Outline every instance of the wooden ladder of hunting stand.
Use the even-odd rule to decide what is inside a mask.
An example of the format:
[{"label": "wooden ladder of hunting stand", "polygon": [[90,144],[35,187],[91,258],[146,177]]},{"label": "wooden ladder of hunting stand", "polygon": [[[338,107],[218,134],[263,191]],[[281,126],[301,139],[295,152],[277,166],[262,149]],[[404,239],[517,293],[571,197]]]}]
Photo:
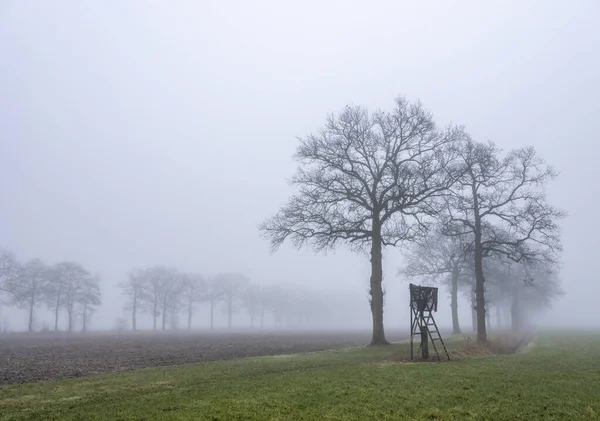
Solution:
[{"label": "wooden ladder of hunting stand", "polygon": [[413,345],[414,341],[414,335],[418,333],[422,339],[419,347],[423,359],[429,359],[428,343],[430,340],[439,362],[441,361],[440,354],[438,347],[442,348],[448,360],[450,360],[450,356],[445,345],[432,313],[437,311],[437,304],[438,288],[430,287],[426,287],[410,284],[411,330],[410,341],[411,361],[414,357]]}]

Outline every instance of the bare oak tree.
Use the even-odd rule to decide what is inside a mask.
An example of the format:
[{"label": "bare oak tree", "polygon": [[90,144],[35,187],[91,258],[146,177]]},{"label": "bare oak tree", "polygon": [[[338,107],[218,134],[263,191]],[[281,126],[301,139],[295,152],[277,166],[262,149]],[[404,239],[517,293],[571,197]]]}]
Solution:
[{"label": "bare oak tree", "polygon": [[125,309],[131,311],[132,323],[132,330],[137,331],[137,313],[146,297],[147,289],[147,279],[145,276],[146,272],[143,270],[132,270],[128,275],[128,277],[126,281],[119,283],[119,286],[122,290],[123,294],[127,296],[128,300],[125,305]]},{"label": "bare oak tree", "polygon": [[437,213],[436,200],[453,182],[449,169],[452,159],[449,144],[463,137],[463,129],[451,127],[445,130],[438,130],[430,113],[418,102],[411,103],[401,96],[395,100],[395,108],[390,112],[380,111],[370,114],[365,108],[349,106],[338,115],[329,115],[324,128],[301,139],[294,158],[300,165],[291,183],[299,190],[278,213],[259,227],[263,234],[269,241],[274,252],[287,238],[297,247],[312,245],[317,251],[331,249],[343,241],[358,250],[369,250],[371,258],[370,297],[373,326],[372,345],[387,344],[383,321],[384,302],[382,260],[383,246],[394,246],[419,236],[428,216]]},{"label": "bare oak tree", "polygon": [[498,148],[492,143],[479,143],[467,139],[458,146],[457,151],[462,177],[454,185],[446,203],[447,223],[447,235],[472,235],[474,243],[474,263],[476,290],[477,336],[478,342],[486,342],[485,284],[483,262],[484,256],[501,255],[516,262],[531,259],[552,259],[561,249],[557,220],[565,215],[547,203],[545,191],[546,184],[557,176],[556,172],[541,159],[531,146],[511,151],[502,157]]},{"label": "bare oak tree", "polygon": [[[261,309],[262,297],[262,287],[254,285],[250,285],[242,292],[241,301],[243,306],[248,314],[250,318],[250,322],[251,328],[254,328],[255,322],[256,317],[261,315],[262,307]],[[264,320],[262,317],[261,320],[264,324]]]},{"label": "bare oak tree", "polygon": [[152,267],[150,268],[144,269],[140,276],[142,275],[145,286],[146,294],[143,295],[143,299],[144,309],[152,315],[153,319],[153,330],[157,331],[157,320],[160,315],[160,300],[162,287],[161,272],[160,267]]},{"label": "bare oak tree", "polygon": [[209,302],[210,310],[210,330],[214,329],[214,312],[216,305],[224,299],[224,289],[222,285],[217,278],[209,278],[206,282],[205,300]]},{"label": "bare oak tree", "polygon": [[199,274],[184,274],[181,287],[181,294],[187,308],[188,318],[188,322],[187,324],[188,330],[191,330],[192,318],[194,307],[195,304],[204,300],[206,295],[206,283],[203,276]]},{"label": "bare oak tree", "polygon": [[8,292],[6,285],[7,280],[13,275],[15,270],[18,265],[14,255],[11,251],[1,248],[0,249],[0,305],[2,305],[2,294]]},{"label": "bare oak tree", "polygon": [[225,310],[228,316],[228,328],[232,328],[232,321],[233,313],[237,310],[236,306],[241,298],[244,291],[248,285],[248,280],[244,275],[237,273],[224,273],[216,275],[216,280],[220,285],[222,292],[225,305]]},{"label": "bare oak tree", "polygon": [[182,284],[182,280],[181,275],[176,268],[163,266],[158,266],[153,268],[154,274],[158,278],[159,288],[158,290],[160,311],[162,314],[162,330],[166,330],[167,322],[167,316],[172,309],[178,307]]},{"label": "bare oak tree", "polygon": [[38,304],[46,298],[49,291],[49,269],[40,259],[34,259],[15,267],[12,275],[7,280],[5,286],[11,295],[12,302],[20,308],[26,308],[28,311],[28,331],[33,331],[33,326],[35,315],[35,309]]},{"label": "bare oak tree", "polygon": [[82,331],[86,333],[90,314],[94,312],[96,307],[102,305],[102,296],[99,283],[100,279],[97,275],[95,276],[88,276],[83,279],[82,286],[76,300],[81,307],[82,323]]},{"label": "bare oak tree", "polygon": [[62,293],[63,296],[62,305],[67,311],[68,323],[68,332],[72,332],[74,326],[75,306],[78,302],[85,283],[89,280],[90,274],[81,265],[71,262],[65,262],[57,264],[58,275],[61,279]]}]

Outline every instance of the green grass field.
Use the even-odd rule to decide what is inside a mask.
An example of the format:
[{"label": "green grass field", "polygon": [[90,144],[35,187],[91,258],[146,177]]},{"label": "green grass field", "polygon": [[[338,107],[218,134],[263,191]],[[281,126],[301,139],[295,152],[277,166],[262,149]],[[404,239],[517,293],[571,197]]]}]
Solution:
[{"label": "green grass field", "polygon": [[406,355],[406,344],[380,348],[356,348],[341,351],[245,359],[171,367],[146,369],[114,375],[104,375],[79,379],[13,385],[0,388],[0,418],[7,420],[27,419],[38,420],[331,420],[585,420],[600,419],[600,335],[539,335],[521,354],[478,357],[443,363],[406,363],[390,362],[395,356]]}]

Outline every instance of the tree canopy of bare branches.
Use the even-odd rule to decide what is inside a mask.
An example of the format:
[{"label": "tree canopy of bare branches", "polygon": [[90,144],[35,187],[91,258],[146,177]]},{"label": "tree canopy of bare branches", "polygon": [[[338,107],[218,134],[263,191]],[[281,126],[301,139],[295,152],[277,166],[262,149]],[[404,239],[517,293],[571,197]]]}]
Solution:
[{"label": "tree canopy of bare branches", "polygon": [[563,217],[564,213],[550,205],[546,199],[545,189],[549,181],[556,177],[556,172],[543,161],[530,146],[513,150],[502,156],[500,150],[492,143],[479,143],[467,139],[457,144],[456,150],[462,176],[453,186],[446,200],[446,234],[451,235],[472,235],[476,288],[477,336],[479,342],[487,342],[485,306],[485,292],[483,260],[486,256],[496,255],[518,262],[529,260],[554,261],[561,250],[560,236],[557,220]]},{"label": "tree canopy of bare branches", "polygon": [[47,297],[49,290],[49,269],[40,259],[33,259],[21,265],[13,265],[12,274],[6,279],[5,288],[10,294],[12,302],[20,308],[27,308],[28,312],[28,330],[33,332],[33,326],[36,306]]},{"label": "tree canopy of bare branches", "polygon": [[296,248],[309,244],[318,251],[335,247],[338,243],[343,242],[358,250],[370,250],[371,260],[370,296],[373,325],[372,344],[387,344],[384,331],[383,316],[384,296],[383,292],[382,247],[390,245],[394,246],[418,237],[426,225],[428,217],[438,213],[437,200],[453,183],[451,167],[453,155],[450,145],[464,136],[462,129],[455,127],[438,130],[430,113],[418,102],[411,103],[402,97],[398,97],[393,110],[370,113],[365,109],[357,106],[347,106],[340,114],[329,116],[324,127],[317,133],[301,138],[295,157],[300,167],[290,183],[299,190],[276,215],[262,224],[259,229],[270,242],[273,252],[288,238]]}]

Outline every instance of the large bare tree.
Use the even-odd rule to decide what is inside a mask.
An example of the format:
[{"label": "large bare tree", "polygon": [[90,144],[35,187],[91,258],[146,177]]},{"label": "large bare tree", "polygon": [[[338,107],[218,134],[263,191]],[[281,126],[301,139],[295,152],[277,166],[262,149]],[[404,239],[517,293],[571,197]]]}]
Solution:
[{"label": "large bare tree", "polygon": [[137,331],[137,314],[142,304],[146,298],[147,288],[147,282],[146,271],[142,270],[132,270],[128,275],[127,280],[119,283],[119,286],[122,290],[123,294],[127,296],[128,300],[124,306],[125,310],[131,311],[132,323],[132,331]]},{"label": "large bare tree", "polygon": [[143,270],[140,276],[143,276],[143,283],[145,284],[146,292],[143,296],[143,301],[144,309],[152,315],[153,319],[153,330],[157,331],[157,320],[160,315],[160,302],[162,287],[161,272],[160,267],[151,267]]},{"label": "large bare tree", "polygon": [[405,268],[399,272],[410,278],[418,277],[426,282],[436,283],[440,281],[448,281],[450,292],[453,330],[453,334],[460,334],[461,330],[458,315],[458,293],[460,281],[464,281],[465,272],[469,273],[469,267],[472,263],[470,248],[472,242],[470,238],[465,236],[445,236],[438,230],[432,230],[431,233],[415,244],[407,255],[407,263]]},{"label": "large bare tree", "polygon": [[214,328],[214,311],[217,304],[223,300],[225,295],[224,290],[224,285],[215,277],[207,279],[205,286],[206,287],[205,294],[205,300],[209,302],[210,312],[210,329],[213,330]]},{"label": "large bare tree", "polygon": [[18,264],[13,253],[6,249],[0,247],[0,305],[2,305],[2,294],[8,292],[6,284],[7,280],[13,275],[15,270],[18,266]]},{"label": "large bare tree", "polygon": [[158,278],[159,286],[159,308],[162,315],[162,323],[161,328],[165,331],[167,324],[167,316],[171,310],[178,306],[182,285],[182,277],[175,267],[158,266],[153,269]]},{"label": "large bare tree", "polygon": [[58,326],[60,309],[64,307],[67,311],[68,319],[68,331],[71,332],[73,328],[75,305],[84,280],[90,274],[80,265],[73,262],[61,262],[51,267],[49,273],[49,278],[48,293],[46,297],[46,301],[49,306],[53,307],[55,319],[54,328],[57,332]]},{"label": "large bare tree", "polygon": [[452,188],[452,194],[446,197],[447,235],[473,235],[473,241],[477,322],[477,338],[479,342],[487,342],[485,303],[485,281],[483,263],[484,257],[491,255],[501,256],[516,262],[527,260],[552,260],[561,250],[559,231],[557,220],[565,215],[546,201],[545,187],[556,176],[556,172],[543,161],[530,146],[510,151],[504,155],[493,143],[479,143],[467,138],[457,146],[457,151],[462,177]]},{"label": "large bare tree", "polygon": [[259,228],[270,241],[273,252],[288,238],[297,248],[308,244],[318,251],[333,248],[343,241],[358,250],[369,250],[371,263],[370,298],[373,325],[372,344],[388,344],[384,333],[383,312],[384,301],[382,260],[384,247],[397,245],[418,236],[429,215],[437,214],[436,199],[446,191],[453,181],[450,169],[452,158],[450,144],[463,137],[463,129],[454,127],[438,130],[430,113],[418,102],[410,102],[399,96],[393,110],[370,113],[365,109],[357,106],[347,106],[340,114],[329,116],[324,127],[317,133],[301,138],[294,158],[300,166],[290,183],[299,190],[276,215],[262,224]]},{"label": "large bare tree", "polygon": [[35,315],[35,310],[38,304],[46,298],[49,291],[49,269],[40,259],[34,259],[15,267],[12,275],[8,277],[5,286],[6,290],[10,293],[12,302],[20,308],[26,308],[28,311],[28,331],[33,331],[33,327]]},{"label": "large bare tree", "polygon": [[57,264],[58,275],[61,279],[62,291],[63,298],[62,305],[67,311],[68,323],[68,332],[72,332],[74,327],[75,307],[78,303],[85,284],[89,279],[90,275],[88,271],[84,269],[81,265],[71,262],[65,262]]},{"label": "large bare tree", "polygon": [[[262,316],[262,310],[261,306],[263,298],[262,296],[263,290],[260,286],[254,285],[248,285],[244,290],[241,296],[241,300],[242,304],[249,316],[251,328],[254,328],[255,324],[255,320],[257,316]],[[262,320],[264,324],[264,317],[261,317],[261,322]]]},{"label": "large bare tree", "polygon": [[194,309],[194,305],[201,301],[205,300],[206,292],[207,289],[205,280],[203,276],[199,274],[184,274],[182,277],[181,294],[187,308],[188,318],[187,324],[188,330],[191,330],[192,318]]},{"label": "large bare tree", "polygon": [[100,288],[100,278],[97,274],[96,276],[88,276],[84,278],[81,288],[76,299],[81,308],[82,324],[82,331],[85,332],[87,331],[90,315],[95,311],[95,307],[102,305],[102,294]]},{"label": "large bare tree", "polygon": [[248,280],[244,275],[237,273],[224,273],[216,275],[216,280],[220,285],[223,296],[223,300],[225,304],[225,308],[228,318],[228,328],[231,329],[233,313],[237,310],[237,306],[243,295],[248,285]]}]

